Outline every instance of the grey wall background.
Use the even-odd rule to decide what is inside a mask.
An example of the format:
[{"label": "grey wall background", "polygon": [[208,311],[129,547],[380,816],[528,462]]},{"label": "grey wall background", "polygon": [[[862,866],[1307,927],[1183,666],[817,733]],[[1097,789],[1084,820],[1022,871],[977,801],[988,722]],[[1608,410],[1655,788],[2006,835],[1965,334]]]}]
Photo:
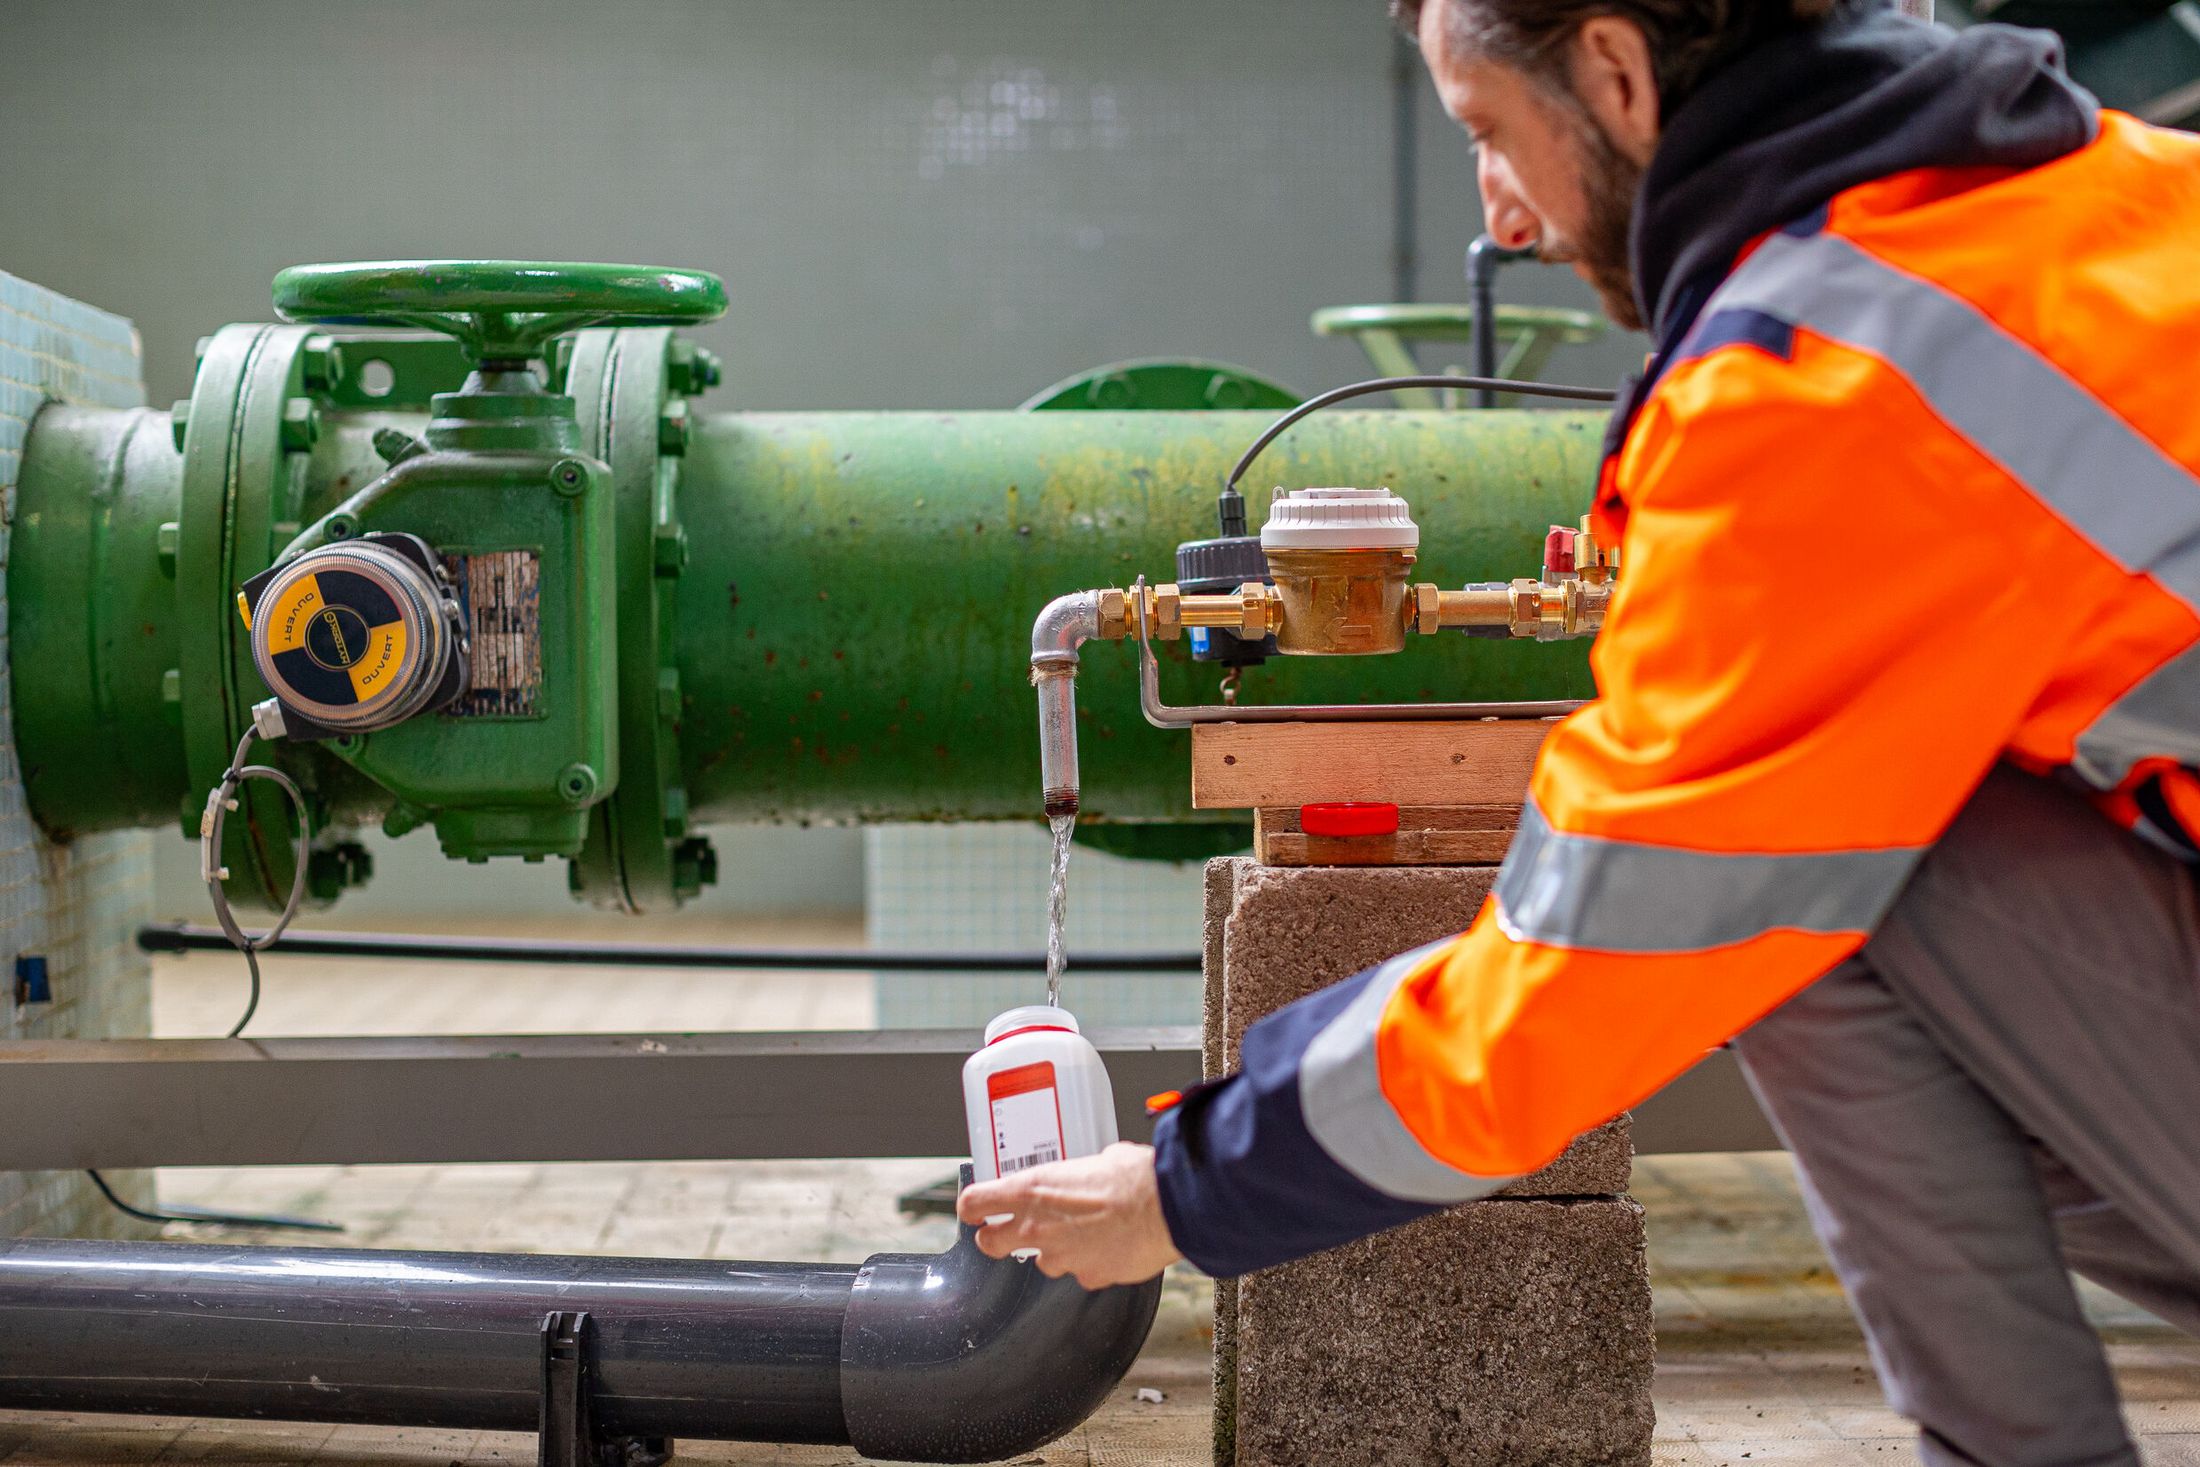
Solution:
[{"label": "grey wall background", "polygon": [[[7,0],[0,75],[11,145],[0,158],[0,265],[139,322],[154,402],[186,393],[194,340],[226,321],[265,319],[269,277],[292,262],[384,257],[499,256],[628,260],[709,268],[729,281],[732,313],[704,336],[730,365],[718,408],[1008,406],[1072,371],[1128,356],[1189,352],[1241,361],[1308,391],[1349,379],[1364,364],[1350,344],[1311,338],[1310,309],[1391,294],[1391,36],[1380,0],[335,0]],[[1420,78],[1423,295],[1457,296],[1459,254],[1477,226],[1467,147]],[[1589,305],[1570,273],[1521,266],[1507,279],[1510,298]],[[1615,376],[1640,347],[1614,339],[1553,366],[1599,384]]]},{"label": "grey wall background", "polygon": [[[10,146],[0,152],[0,267],[136,320],[152,402],[187,394],[195,340],[227,321],[265,319],[269,277],[289,263],[380,257],[493,256],[624,260],[710,268],[729,282],[730,317],[700,334],[728,363],[712,409],[1008,407],[1069,373],[1129,356],[1195,354],[1237,361],[1309,392],[1368,374],[1355,346],[1309,334],[1309,311],[1392,296],[1394,40],[1379,0],[203,0],[8,0],[0,15],[0,89]],[[701,905],[724,911],[855,906],[862,892],[860,843],[846,833],[753,832],[722,840],[730,880]],[[456,882],[427,837],[380,849],[376,886],[337,914],[563,909],[563,868],[505,866]],[[1479,226],[1468,149],[1415,66],[1421,297],[1460,298],[1460,254]],[[1640,339],[1615,335],[1556,357],[1552,376],[1602,385],[1640,357]],[[1506,299],[1589,307],[1593,297],[1566,272],[1522,266],[1507,274]],[[180,836],[162,834],[162,908],[196,916],[202,902]]]}]

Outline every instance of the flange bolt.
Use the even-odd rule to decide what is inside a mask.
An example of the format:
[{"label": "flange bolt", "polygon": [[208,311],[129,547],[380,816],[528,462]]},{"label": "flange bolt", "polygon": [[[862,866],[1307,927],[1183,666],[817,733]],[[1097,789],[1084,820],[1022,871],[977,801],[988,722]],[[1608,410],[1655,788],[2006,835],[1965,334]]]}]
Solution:
[{"label": "flange bolt", "polygon": [[593,799],[599,787],[598,776],[591,766],[583,762],[574,762],[561,771],[558,781],[558,792],[570,805],[585,805]]},{"label": "flange bolt", "polygon": [[282,449],[287,452],[303,452],[309,450],[317,439],[319,428],[317,407],[310,398],[290,398],[284,405],[280,434]]}]

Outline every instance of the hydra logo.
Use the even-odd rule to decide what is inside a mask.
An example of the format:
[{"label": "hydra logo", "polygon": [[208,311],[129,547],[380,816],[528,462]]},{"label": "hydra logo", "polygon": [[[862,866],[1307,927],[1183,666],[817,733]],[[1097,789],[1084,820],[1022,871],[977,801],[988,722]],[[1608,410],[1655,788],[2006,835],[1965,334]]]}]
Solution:
[{"label": "hydra logo", "polygon": [[305,643],[308,654],[316,664],[329,671],[345,671],[352,667],[367,646],[369,629],[359,613],[345,606],[326,606],[314,616],[307,628]]}]

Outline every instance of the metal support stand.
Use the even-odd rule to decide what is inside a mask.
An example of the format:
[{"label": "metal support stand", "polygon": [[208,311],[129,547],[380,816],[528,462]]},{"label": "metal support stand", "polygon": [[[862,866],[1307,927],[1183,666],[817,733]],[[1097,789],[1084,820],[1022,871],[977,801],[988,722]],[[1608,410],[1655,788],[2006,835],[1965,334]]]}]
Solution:
[{"label": "metal support stand", "polygon": [[538,1467],[598,1467],[598,1456],[589,1407],[590,1394],[588,1348],[591,1320],[585,1311],[552,1311],[546,1315],[542,1330],[542,1388],[539,1427]]},{"label": "metal support stand", "polygon": [[592,1415],[593,1366],[591,1356],[592,1321],[586,1311],[551,1311],[545,1316],[541,1337],[542,1383],[538,1431],[538,1467],[659,1467],[672,1459],[672,1441],[662,1437],[598,1437]]}]

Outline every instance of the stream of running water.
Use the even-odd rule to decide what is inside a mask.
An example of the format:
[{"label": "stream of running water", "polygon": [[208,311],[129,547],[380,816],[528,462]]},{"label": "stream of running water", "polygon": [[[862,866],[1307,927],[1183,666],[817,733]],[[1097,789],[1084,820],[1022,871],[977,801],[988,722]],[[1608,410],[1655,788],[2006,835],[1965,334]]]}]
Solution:
[{"label": "stream of running water", "polygon": [[1049,1005],[1059,1006],[1061,982],[1065,966],[1064,937],[1067,876],[1075,814],[1050,816],[1053,845],[1048,911],[1047,984]]}]

